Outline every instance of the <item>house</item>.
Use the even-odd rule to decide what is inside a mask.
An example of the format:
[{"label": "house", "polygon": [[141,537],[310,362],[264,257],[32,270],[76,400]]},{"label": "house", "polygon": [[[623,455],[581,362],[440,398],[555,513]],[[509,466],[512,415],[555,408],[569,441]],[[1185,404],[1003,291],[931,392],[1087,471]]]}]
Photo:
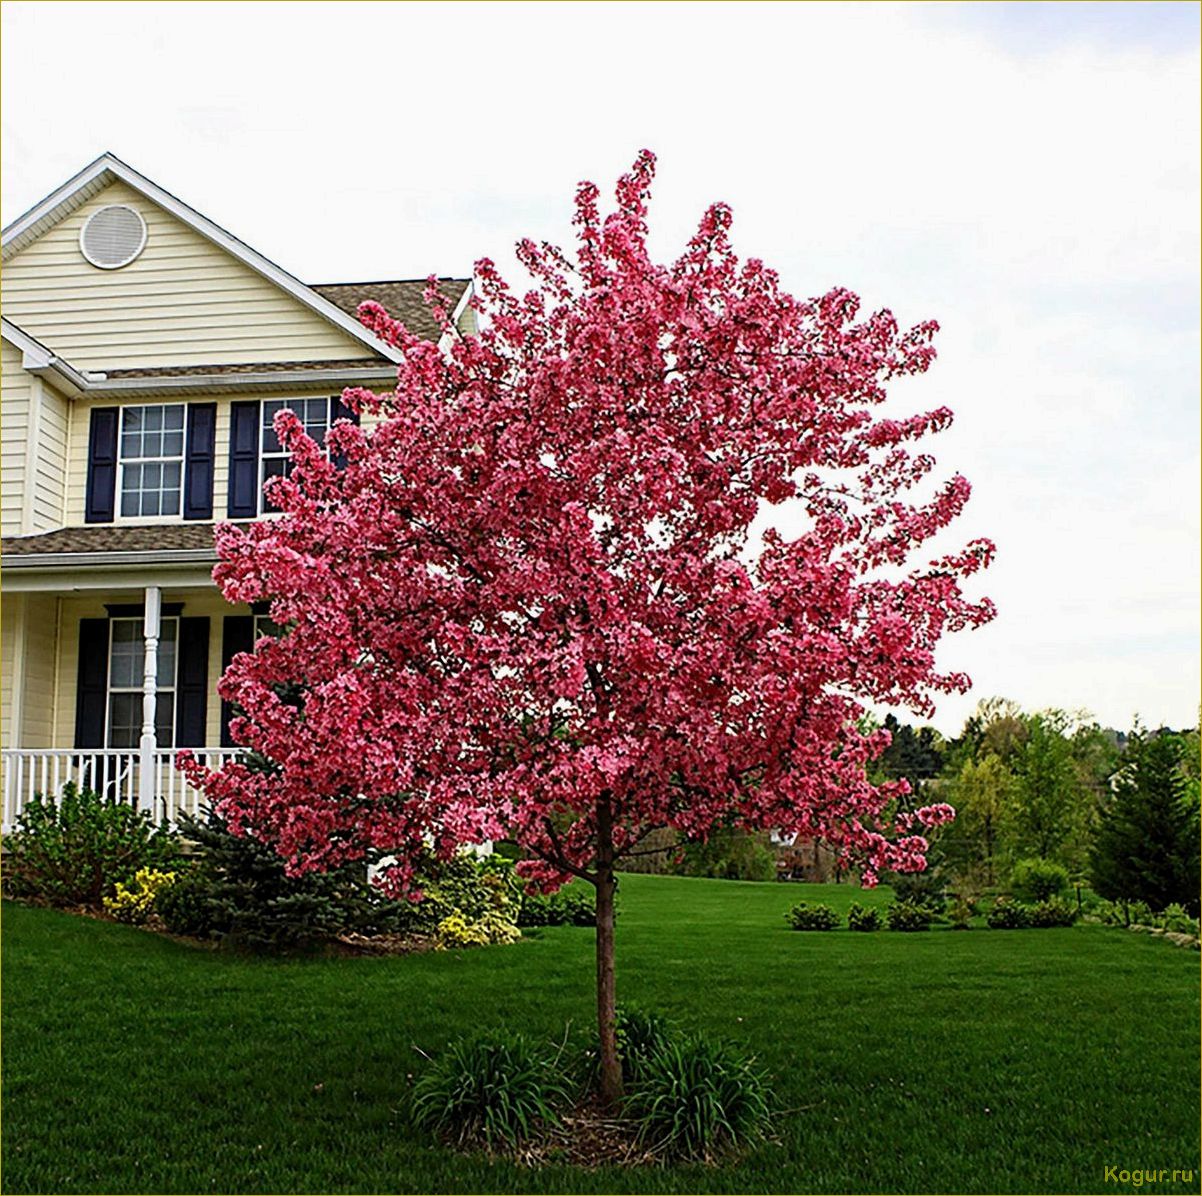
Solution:
[{"label": "house", "polygon": [[[57,792],[68,779],[102,789],[166,818],[198,802],[173,765],[180,748],[214,761],[230,751],[229,716],[214,688],[227,662],[262,632],[262,613],[225,603],[212,581],[214,522],[263,516],[262,480],[288,468],[271,428],[275,411],[290,406],[318,439],[335,419],[353,417],[340,401],[345,386],[390,387],[399,353],[364,328],[354,316],[359,302],[373,299],[432,340],[440,334],[422,299],[424,280],[307,285],[107,152],[3,230],[0,470],[2,657],[0,736],[3,742],[3,830],[10,829],[21,807],[36,792]],[[453,319],[464,329],[473,327],[470,278],[445,279],[441,289],[457,301]]]}]

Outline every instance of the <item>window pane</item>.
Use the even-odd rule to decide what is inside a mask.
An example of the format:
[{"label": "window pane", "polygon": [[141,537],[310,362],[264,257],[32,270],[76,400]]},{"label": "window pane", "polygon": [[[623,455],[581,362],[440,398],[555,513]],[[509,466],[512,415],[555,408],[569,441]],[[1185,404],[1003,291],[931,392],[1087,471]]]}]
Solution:
[{"label": "window pane", "polygon": [[157,695],[156,708],[156,737],[159,746],[168,747],[173,746],[174,740],[173,732],[174,726],[174,694],[161,692]]},{"label": "window pane", "polygon": [[144,425],[147,430],[152,431],[157,431],[161,429],[163,425],[163,408],[160,406],[150,406],[145,409],[144,420]]},{"label": "window pane", "polygon": [[110,695],[109,714],[109,730],[108,743],[110,747],[119,748],[137,747],[140,739],[142,704],[141,694],[131,693],[115,693]]},{"label": "window pane", "polygon": [[143,637],[142,626],[142,620],[138,618],[114,618],[112,622],[112,640],[114,644],[120,644],[141,643]]},{"label": "window pane", "polygon": [[128,431],[136,434],[142,426],[142,417],[143,409],[139,407],[128,407],[123,409],[122,420],[122,425],[123,431]]},{"label": "window pane", "polygon": [[182,430],[184,425],[184,409],[183,405],[170,405],[164,408],[163,427],[168,430]]},{"label": "window pane", "polygon": [[121,513],[124,516],[136,516],[139,512],[139,497],[137,493],[133,492],[126,492],[122,494]]},{"label": "window pane", "polygon": [[158,651],[157,673],[156,684],[161,687],[174,688],[176,672],[176,653],[178,629],[178,622],[174,619],[163,619],[160,629],[161,633]]},{"label": "window pane", "polygon": [[126,687],[140,687],[142,683],[144,652],[141,620],[129,619],[114,619],[111,626],[110,686],[115,688]]},{"label": "window pane", "polygon": [[165,456],[181,456],[183,452],[183,431],[172,431],[164,433],[162,455]]}]

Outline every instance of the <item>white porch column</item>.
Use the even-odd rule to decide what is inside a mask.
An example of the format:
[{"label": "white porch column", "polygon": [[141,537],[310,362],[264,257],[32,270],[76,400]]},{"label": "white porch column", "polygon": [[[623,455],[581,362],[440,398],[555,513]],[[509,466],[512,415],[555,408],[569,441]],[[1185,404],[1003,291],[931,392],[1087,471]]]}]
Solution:
[{"label": "white porch column", "polygon": [[146,586],[145,591],[144,628],[143,719],[139,744],[139,808],[153,816],[156,793],[156,757],[157,659],[161,610],[161,589],[156,586]]}]

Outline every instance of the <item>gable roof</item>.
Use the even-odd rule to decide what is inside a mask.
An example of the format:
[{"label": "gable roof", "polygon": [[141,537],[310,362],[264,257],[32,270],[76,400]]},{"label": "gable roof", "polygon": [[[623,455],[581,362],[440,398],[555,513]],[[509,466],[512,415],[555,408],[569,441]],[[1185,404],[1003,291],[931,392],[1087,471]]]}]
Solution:
[{"label": "gable roof", "polygon": [[0,236],[0,257],[7,260],[78,208],[105,187],[120,180],[293,297],[316,314],[370,348],[378,355],[393,363],[401,361],[400,352],[373,334],[343,307],[303,283],[274,263],[110,153],[106,152],[5,228]]}]

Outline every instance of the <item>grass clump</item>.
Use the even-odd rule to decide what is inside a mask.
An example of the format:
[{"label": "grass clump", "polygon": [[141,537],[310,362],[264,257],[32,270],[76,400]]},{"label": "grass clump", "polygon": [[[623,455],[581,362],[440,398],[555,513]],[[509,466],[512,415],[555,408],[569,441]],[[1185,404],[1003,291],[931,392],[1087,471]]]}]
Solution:
[{"label": "grass clump", "polygon": [[411,1099],[414,1124],[459,1147],[483,1147],[489,1150],[522,1143],[544,1127],[558,1123],[559,1109],[571,1094],[555,1060],[521,1034],[490,1034],[455,1041],[416,1082]]},{"label": "grass clump", "polygon": [[771,1122],[771,1097],[766,1077],[754,1068],[752,1061],[700,1036],[673,1037],[636,1063],[623,1110],[635,1125],[638,1140],[666,1161],[710,1161],[766,1136]]}]

